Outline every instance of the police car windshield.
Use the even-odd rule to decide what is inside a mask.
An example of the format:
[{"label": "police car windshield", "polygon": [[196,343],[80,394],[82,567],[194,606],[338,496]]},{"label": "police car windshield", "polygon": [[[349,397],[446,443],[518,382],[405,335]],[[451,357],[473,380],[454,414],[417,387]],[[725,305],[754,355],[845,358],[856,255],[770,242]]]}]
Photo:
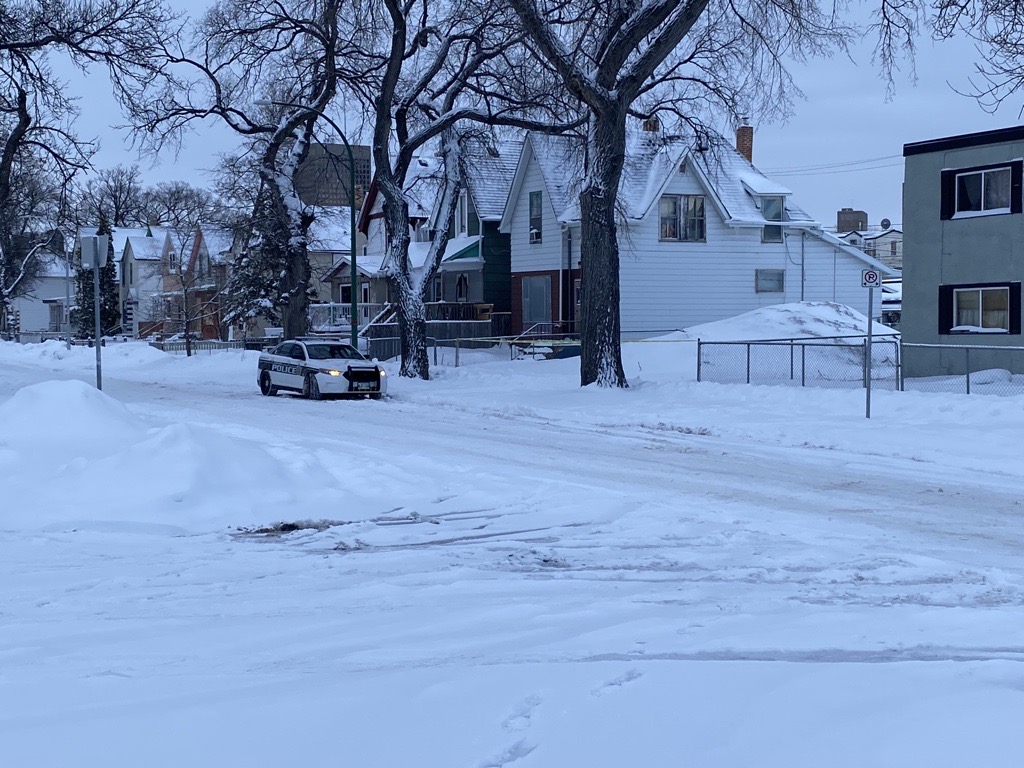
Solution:
[{"label": "police car windshield", "polygon": [[364,359],[362,355],[352,347],[348,345],[338,344],[307,344],[306,348],[309,359],[314,360],[341,359],[353,359],[360,360]]}]

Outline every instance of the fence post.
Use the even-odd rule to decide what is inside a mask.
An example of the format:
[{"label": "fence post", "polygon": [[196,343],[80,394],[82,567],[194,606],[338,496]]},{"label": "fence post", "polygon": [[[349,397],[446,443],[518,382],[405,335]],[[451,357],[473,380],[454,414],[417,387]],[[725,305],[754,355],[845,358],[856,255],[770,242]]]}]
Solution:
[{"label": "fence post", "polygon": [[701,381],[701,374],[702,342],[698,337],[697,342],[697,348],[696,371],[696,381],[699,382]]},{"label": "fence post", "polygon": [[904,392],[904,373],[902,365],[903,360],[902,347],[903,344],[902,337],[897,341],[893,343],[896,351],[897,375],[897,385],[900,392]]},{"label": "fence post", "polygon": [[801,344],[801,386],[804,387],[806,386],[806,373],[805,375],[806,367],[806,344]]},{"label": "fence post", "polygon": [[750,384],[751,351],[751,345],[748,341],[745,346],[746,346],[746,384]]},{"label": "fence post", "polygon": [[966,389],[966,393],[968,396],[971,392],[970,385],[970,361],[969,357],[970,347],[964,347],[965,357],[965,367]]},{"label": "fence post", "polygon": [[460,339],[456,337],[455,342],[455,367],[459,367],[460,363]]},{"label": "fence post", "polygon": [[792,380],[795,378],[794,373],[794,343],[791,339],[789,344],[790,348],[790,379]]},{"label": "fence post", "polygon": [[436,368],[438,364],[438,356],[437,347],[438,349],[437,339],[433,339],[433,354],[434,352],[433,359],[433,364]]},{"label": "fence post", "polygon": [[870,361],[868,355],[868,343],[866,337],[862,342],[863,366],[863,385],[866,390],[869,386],[870,366]]}]

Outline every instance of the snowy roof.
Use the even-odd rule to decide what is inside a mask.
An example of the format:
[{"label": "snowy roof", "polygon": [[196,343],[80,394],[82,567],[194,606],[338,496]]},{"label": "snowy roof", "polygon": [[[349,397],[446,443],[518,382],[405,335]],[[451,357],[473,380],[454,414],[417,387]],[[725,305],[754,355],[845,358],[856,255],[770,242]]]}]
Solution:
[{"label": "snowy roof", "polygon": [[[529,152],[535,158],[543,178],[548,197],[558,219],[562,221],[579,219],[578,194],[578,187],[582,174],[582,153],[579,139],[567,136],[559,136],[531,133],[527,138],[522,155],[522,161],[526,160]],[[526,164],[521,161],[521,167]]]},{"label": "snowy roof", "polygon": [[41,249],[38,253],[39,277],[66,277],[68,267],[72,273],[75,269],[74,264],[67,264],[64,258],[45,249]]},{"label": "snowy roof", "polygon": [[[133,255],[136,260],[162,260],[164,248],[171,234],[169,230],[158,227],[152,227],[140,230],[141,234],[129,234],[125,241],[125,248],[130,242]],[[115,239],[115,254],[117,253]]]},{"label": "snowy roof", "polygon": [[[763,195],[791,196],[791,191],[762,174],[724,138],[712,135],[710,145],[699,149],[693,136],[643,134],[633,141],[626,155],[619,192],[620,209],[628,219],[642,219],[654,208],[654,204],[682,164],[691,160],[702,181],[713,196],[727,222],[735,224],[763,225],[765,221],[759,207],[759,198]],[[578,186],[582,173],[582,154],[579,138],[530,134],[522,157],[525,162],[532,153],[541,172],[550,201],[560,222],[565,223],[579,221]],[[812,218],[791,200],[786,201],[787,221],[814,224]]]},{"label": "snowy roof", "polygon": [[496,221],[500,220],[508,197],[523,144],[522,140],[486,146],[474,142],[466,149],[466,184],[471,194],[479,218],[483,220]]},{"label": "snowy roof", "polygon": [[[155,228],[139,227],[115,227],[110,236],[113,243],[115,259],[120,260],[127,242],[130,237],[145,237],[148,231],[152,230],[154,236],[157,236],[157,232],[161,231],[159,227]],[[98,227],[82,227],[78,229],[76,241],[79,243],[82,237],[87,237],[96,236],[98,232]]]},{"label": "snowy roof", "polygon": [[235,239],[235,234],[231,229],[213,226],[201,226],[202,236],[209,256],[212,261],[217,262],[223,261],[223,256],[231,254]]}]

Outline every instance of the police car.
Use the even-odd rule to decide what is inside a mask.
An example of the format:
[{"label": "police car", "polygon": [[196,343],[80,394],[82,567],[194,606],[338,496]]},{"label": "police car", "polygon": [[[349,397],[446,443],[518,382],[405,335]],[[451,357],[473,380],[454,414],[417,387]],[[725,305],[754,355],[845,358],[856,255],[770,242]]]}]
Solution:
[{"label": "police car", "polygon": [[365,396],[376,399],[386,393],[386,375],[384,370],[364,356],[349,343],[333,340],[299,338],[283,342],[261,354],[259,359],[258,383],[263,396],[274,396],[280,391],[300,393],[306,398],[316,400],[328,395]]}]

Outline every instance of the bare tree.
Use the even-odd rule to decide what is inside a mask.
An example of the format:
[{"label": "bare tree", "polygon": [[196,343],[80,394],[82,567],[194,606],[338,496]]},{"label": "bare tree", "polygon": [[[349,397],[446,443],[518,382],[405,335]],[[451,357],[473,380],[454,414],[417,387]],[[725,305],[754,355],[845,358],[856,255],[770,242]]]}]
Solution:
[{"label": "bare tree", "polygon": [[621,363],[619,308],[619,253],[617,240],[616,201],[625,160],[628,119],[668,115],[702,131],[709,106],[737,117],[758,99],[763,111],[783,109],[795,89],[778,87],[790,84],[782,57],[799,58],[844,45],[845,31],[826,2],[777,0],[625,0],[613,3],[583,0],[509,0],[539,55],[560,77],[565,87],[590,109],[586,143],[586,171],[580,190],[583,288],[581,307],[581,383],[613,387],[628,386]]},{"label": "bare tree", "polygon": [[[340,0],[223,0],[213,6],[195,30],[189,48],[165,51],[170,74],[156,97],[138,99],[130,114],[139,139],[158,149],[175,142],[196,122],[213,116],[248,141],[247,148],[257,159],[261,185],[252,219],[253,235],[248,254],[268,267],[257,272],[264,283],[244,308],[246,314],[279,318],[289,336],[301,335],[307,330],[310,274],[307,252],[307,231],[313,216],[295,191],[295,176],[308,148],[316,120],[334,98],[343,67],[345,39],[339,32],[348,21]],[[261,106],[255,103],[266,99],[291,106]]]},{"label": "bare tree", "polygon": [[[94,63],[106,66],[116,96],[122,100],[151,81],[158,70],[153,54],[173,32],[174,17],[159,0],[70,0],[62,3],[45,0],[17,0],[0,3],[0,162],[0,300],[5,308],[11,299],[30,285],[39,249],[31,242],[24,247],[27,232],[53,231],[62,193],[70,179],[87,167],[94,147],[76,136],[72,124],[77,111],[64,86],[49,69],[49,58],[59,54],[83,69]],[[28,168],[38,177],[52,180],[49,204],[53,210],[46,221],[23,194],[33,186],[25,183]]]},{"label": "bare tree", "polygon": [[[503,5],[484,2],[447,3],[410,0],[383,0],[384,15],[374,15],[379,3],[367,3],[362,11],[378,31],[380,48],[370,50],[364,58],[366,70],[373,74],[362,94],[374,113],[372,149],[377,188],[383,201],[383,215],[388,246],[383,271],[389,281],[398,316],[403,376],[430,378],[426,338],[425,292],[440,263],[447,241],[448,222],[454,217],[461,178],[461,146],[464,124],[517,126],[556,131],[553,121],[563,104],[546,84],[545,71],[531,72],[522,64],[526,52],[514,18]],[[409,207],[404,186],[416,152],[435,141],[440,143],[445,179],[439,199],[440,223],[425,267],[417,273],[409,262]]]},{"label": "bare tree", "polygon": [[137,165],[127,166],[120,165],[101,170],[89,178],[73,192],[72,201],[76,218],[83,224],[93,224],[104,217],[113,227],[138,227],[150,223],[147,216],[140,171]]}]

